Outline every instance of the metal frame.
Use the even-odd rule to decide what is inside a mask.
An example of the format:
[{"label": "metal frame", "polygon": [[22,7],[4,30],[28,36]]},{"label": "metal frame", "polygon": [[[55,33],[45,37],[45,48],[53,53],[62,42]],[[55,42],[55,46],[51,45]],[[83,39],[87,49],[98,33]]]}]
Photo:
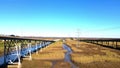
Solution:
[{"label": "metal frame", "polygon": [[[29,48],[31,48],[32,46],[31,45],[31,41],[34,41],[36,45],[36,50],[37,48],[38,43],[41,47],[45,47],[42,45],[48,46],[44,44],[47,42],[55,42],[52,40],[46,40],[32,39],[28,38],[16,37],[10,37],[0,36],[0,40],[4,40],[4,63],[2,67],[7,68],[7,63],[8,65],[7,61],[9,56],[10,53],[11,55],[11,52],[16,50],[17,54],[16,54],[18,58],[18,65],[21,65],[21,56],[20,55],[22,48],[26,48],[28,45],[28,49]],[[32,60],[31,53],[30,49],[29,50],[29,55],[31,61],[31,58]],[[23,46],[26,45],[27,42],[28,43],[27,46]],[[22,45],[23,44],[25,45]],[[16,47],[16,48],[15,49],[15,47]]]},{"label": "metal frame", "polygon": [[[115,39],[117,38],[87,38],[89,39],[85,38],[87,39],[82,39],[79,41],[83,41],[89,43],[100,45],[106,47],[112,48],[120,50],[120,47],[117,47],[120,45],[118,45],[118,41],[120,43],[120,39],[119,38]],[[110,46],[110,41],[112,44]],[[106,43],[106,45],[103,44]]]}]

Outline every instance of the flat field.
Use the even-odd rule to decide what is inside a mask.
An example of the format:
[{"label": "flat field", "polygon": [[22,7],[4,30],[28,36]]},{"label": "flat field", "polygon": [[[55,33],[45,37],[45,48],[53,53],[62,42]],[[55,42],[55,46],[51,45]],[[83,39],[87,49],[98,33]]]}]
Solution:
[{"label": "flat field", "polygon": [[120,68],[120,51],[118,50],[108,48],[93,44],[82,42],[77,43],[79,42],[77,41],[76,41],[68,39],[69,40],[66,40],[67,45],[69,45],[73,51],[72,55],[71,53],[71,58],[74,63],[80,68]]},{"label": "flat field", "polygon": [[22,64],[22,68],[70,68],[71,66],[68,62],[64,62],[65,52],[66,52],[62,47],[62,43],[63,45],[62,41],[59,41],[51,44],[47,47],[40,50],[39,50],[37,54],[36,53],[32,54],[32,60],[31,61],[25,60],[23,60]]},{"label": "flat field", "polygon": [[[68,39],[66,39],[65,43],[72,49],[72,53],[70,54],[71,60],[74,64],[75,66],[76,64],[77,68],[120,68],[120,50],[111,49],[111,48],[104,47],[94,44],[83,42],[79,42],[74,40]],[[27,60],[23,59],[22,64],[22,68],[71,68],[71,64],[67,62],[64,61],[65,57],[66,50],[64,50],[62,44],[63,46],[63,42],[62,41],[58,41],[58,42],[53,43],[49,45],[49,46],[39,50],[38,52],[32,54],[32,60]],[[3,46],[0,47],[1,48],[0,51],[2,56],[3,50]],[[0,43],[2,46],[3,44],[4,43]]]}]

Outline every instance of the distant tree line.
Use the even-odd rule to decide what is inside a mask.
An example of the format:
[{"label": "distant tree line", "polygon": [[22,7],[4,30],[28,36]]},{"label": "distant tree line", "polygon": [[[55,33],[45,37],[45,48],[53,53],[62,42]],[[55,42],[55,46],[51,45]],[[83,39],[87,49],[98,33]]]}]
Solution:
[{"label": "distant tree line", "polygon": [[0,36],[10,36],[14,37],[18,37],[20,36],[12,34],[10,35],[0,34]]}]

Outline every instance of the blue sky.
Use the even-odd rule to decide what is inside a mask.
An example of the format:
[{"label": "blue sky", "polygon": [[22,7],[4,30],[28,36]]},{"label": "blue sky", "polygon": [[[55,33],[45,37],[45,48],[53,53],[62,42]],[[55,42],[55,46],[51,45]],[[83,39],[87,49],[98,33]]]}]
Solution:
[{"label": "blue sky", "polygon": [[23,36],[63,36],[77,36],[77,29],[79,29],[80,35],[78,36],[85,37],[115,37],[120,38],[120,0],[0,0],[0,33],[3,34],[8,34],[6,35],[13,34]]}]

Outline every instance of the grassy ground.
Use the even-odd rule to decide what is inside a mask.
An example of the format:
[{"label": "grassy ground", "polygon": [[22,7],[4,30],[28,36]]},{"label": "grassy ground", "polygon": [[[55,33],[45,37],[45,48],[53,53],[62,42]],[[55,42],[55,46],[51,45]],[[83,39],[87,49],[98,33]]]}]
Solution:
[{"label": "grassy ground", "polygon": [[22,63],[22,68],[50,68],[52,65],[53,64],[49,61],[45,61],[37,60],[27,61],[29,60],[24,60]]},{"label": "grassy ground", "polygon": [[71,58],[74,63],[81,68],[120,68],[120,51],[116,50],[103,47],[102,47],[98,45],[88,43],[82,42],[81,41],[78,46],[78,43],[79,42],[72,40],[67,40],[66,43],[70,46],[73,51],[72,55],[71,53]]},{"label": "grassy ground", "polygon": [[4,44],[1,40],[0,42],[0,56],[2,56],[4,51],[4,45],[2,44]]},{"label": "grassy ground", "polygon": [[64,55],[65,50],[63,50],[62,46],[62,42],[58,42],[54,43],[50,45],[48,46],[50,47],[44,48],[38,52],[40,53],[38,54],[34,54],[32,55],[33,59],[38,59],[45,60],[43,59],[47,60],[45,59],[50,60],[59,60],[64,59],[65,53]]},{"label": "grassy ground", "polygon": [[[120,68],[120,51],[118,50],[108,48],[93,44],[83,42],[79,42],[79,45],[77,41],[68,39],[67,38],[66,43],[70,48],[71,46],[72,51],[73,51],[71,55],[71,59],[74,63],[76,65],[80,68]],[[71,68],[71,65],[67,62],[64,61],[65,56],[65,52],[67,52],[63,49],[62,44],[63,44],[62,41],[58,41],[58,42],[53,43],[49,45],[49,46],[38,51],[38,54],[34,53],[33,55],[32,53],[32,61],[27,60],[23,60],[22,63],[22,68]]]},{"label": "grassy ground", "polygon": [[48,46],[50,47],[44,48],[38,52],[38,54],[35,53],[33,54],[32,55],[33,60],[31,61],[23,61],[22,66],[22,68],[70,68],[71,66],[69,63],[65,62],[64,63],[65,52],[66,52],[62,47],[62,42],[60,41],[53,43]]}]

